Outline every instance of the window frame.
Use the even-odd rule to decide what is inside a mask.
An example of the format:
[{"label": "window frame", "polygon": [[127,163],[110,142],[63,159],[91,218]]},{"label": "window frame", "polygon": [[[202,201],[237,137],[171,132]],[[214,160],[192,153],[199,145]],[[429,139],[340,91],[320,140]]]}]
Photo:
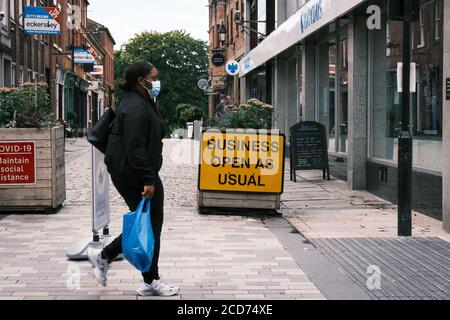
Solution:
[{"label": "window frame", "polygon": [[434,4],[434,40],[436,41],[440,41],[442,37],[441,33],[442,13],[441,15],[442,9],[442,2],[439,0],[437,0]]},{"label": "window frame", "polygon": [[420,42],[417,47],[418,49],[423,48],[426,46],[425,33],[424,14],[425,7],[421,7],[419,10],[419,19],[420,37]]}]

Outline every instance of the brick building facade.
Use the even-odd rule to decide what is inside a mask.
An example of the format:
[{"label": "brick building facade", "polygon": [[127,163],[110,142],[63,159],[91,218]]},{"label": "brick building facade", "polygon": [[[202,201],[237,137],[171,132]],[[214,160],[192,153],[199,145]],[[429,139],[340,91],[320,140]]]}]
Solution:
[{"label": "brick building facade", "polygon": [[[209,15],[209,32],[210,56],[218,50],[223,50],[226,60],[235,60],[239,61],[244,56],[246,51],[245,47],[244,32],[243,28],[235,22],[235,16],[236,12],[244,13],[244,0],[209,0],[209,6],[210,10]],[[209,100],[209,105],[210,115],[214,115],[215,107],[219,104],[220,94],[230,95],[234,103],[241,102],[240,95],[241,84],[238,77],[232,77],[227,75],[224,67],[214,67],[210,61],[210,80],[211,86],[210,91],[214,93]],[[221,42],[219,38],[219,31],[223,23],[226,31],[226,38],[225,42]]]},{"label": "brick building facade", "polygon": [[[113,107],[114,57],[113,47],[115,43],[107,28],[87,19],[89,2],[85,0],[0,0],[0,10],[1,16],[0,31],[0,87],[16,87],[28,82],[47,82],[49,86],[51,105],[57,119],[63,120],[79,133],[84,135],[102,113],[104,108]],[[26,6],[52,6],[61,9],[61,35],[27,35],[23,29],[23,11]],[[93,47],[96,63],[105,65],[105,75],[92,77],[84,65],[72,63],[72,47]],[[105,98],[94,98],[98,95]]]}]

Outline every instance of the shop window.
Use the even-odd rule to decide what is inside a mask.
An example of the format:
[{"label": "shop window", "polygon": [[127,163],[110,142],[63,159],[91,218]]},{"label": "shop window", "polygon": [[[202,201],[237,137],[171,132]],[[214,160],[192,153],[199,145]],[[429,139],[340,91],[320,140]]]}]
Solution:
[{"label": "shop window", "polygon": [[439,41],[441,37],[441,2],[439,1],[438,0],[435,4],[435,25],[434,23],[435,31],[435,41]]},{"label": "shop window", "polygon": [[258,1],[256,0],[251,0],[250,4],[249,2],[250,8],[250,27],[252,31],[250,31],[250,49],[252,49],[258,46],[258,33],[252,30],[258,30],[258,22],[257,24],[258,18]]},{"label": "shop window", "polygon": [[267,91],[267,73],[266,66],[264,65],[256,70],[251,77],[251,83],[250,81],[251,86],[250,90],[251,94],[251,98],[255,98],[260,100],[261,101],[269,103],[271,102],[268,100]]},{"label": "shop window", "polygon": [[16,86],[16,64],[14,63],[12,63],[11,80],[11,84],[13,85],[11,85],[14,89]]},{"label": "shop window", "polygon": [[4,69],[3,67],[4,73],[4,78],[3,76],[4,82],[4,87],[12,87],[12,68],[11,61],[6,59],[4,59]]},{"label": "shop window", "polygon": [[23,68],[20,68],[19,75],[19,86],[22,86],[24,83],[24,72]]},{"label": "shop window", "polygon": [[14,20],[15,16],[15,12],[14,1],[16,0],[9,0],[9,15],[11,20]]},{"label": "shop window", "polygon": [[258,17],[257,15],[258,27],[257,29],[259,33],[258,38],[258,43],[262,42],[265,38],[261,35],[265,35],[267,32],[267,24],[266,26],[267,20],[267,1],[265,0],[258,0],[257,7]]},{"label": "shop window", "polygon": [[334,40],[330,40],[319,45],[319,122],[326,126],[329,138],[329,152],[336,152],[336,102],[336,44]]},{"label": "shop window", "polygon": [[419,19],[420,37],[420,44],[419,42],[418,48],[421,48],[425,47],[425,31],[424,14],[424,10],[422,7],[419,12]]},{"label": "shop window", "polygon": [[[442,171],[442,133],[443,59],[442,55],[443,49],[442,39],[437,42],[433,41],[427,41],[427,36],[424,32],[424,26],[432,26],[435,21],[435,13],[436,7],[432,5],[425,5],[421,8],[419,21],[413,23],[413,33],[421,42],[412,49],[412,61],[416,63],[417,73],[416,93],[411,93],[410,126],[414,139],[413,163],[415,167],[423,168],[438,171]],[[371,137],[370,152],[371,157],[396,162],[398,161],[398,138],[402,128],[402,94],[397,91],[397,64],[403,61],[402,47],[403,43],[403,29],[402,22],[396,21],[385,21],[383,31],[370,33],[371,60],[370,67],[371,88],[370,101],[370,133]],[[433,31],[429,29],[431,38]],[[443,1],[436,1],[441,5]]]},{"label": "shop window", "polygon": [[[23,7],[24,5],[23,0],[19,0],[18,13],[19,16],[22,16],[23,14]],[[23,19],[19,19],[19,25],[22,26],[23,26]]]},{"label": "shop window", "polygon": [[[9,20],[7,14],[7,0],[0,0],[0,12],[3,12],[5,15],[0,23],[0,31],[4,30],[4,31],[8,30],[8,22]],[[1,40],[1,34],[0,36],[0,42]]]},{"label": "shop window", "polygon": [[339,77],[339,85],[338,102],[339,100],[338,109],[338,121],[339,125],[337,129],[338,129],[338,151],[342,153],[348,153],[348,86],[349,82],[348,73],[348,40],[346,39],[339,42],[339,50],[338,54],[339,58],[339,65],[338,63],[339,71],[338,73]]}]

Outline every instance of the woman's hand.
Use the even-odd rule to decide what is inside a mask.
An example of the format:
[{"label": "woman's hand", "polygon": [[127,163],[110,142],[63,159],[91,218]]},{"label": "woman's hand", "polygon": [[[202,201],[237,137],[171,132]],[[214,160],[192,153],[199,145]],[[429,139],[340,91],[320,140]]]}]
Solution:
[{"label": "woman's hand", "polygon": [[154,197],[155,191],[155,186],[153,185],[151,186],[145,186],[144,189],[143,194],[142,192],[143,197],[150,199],[152,199]]}]

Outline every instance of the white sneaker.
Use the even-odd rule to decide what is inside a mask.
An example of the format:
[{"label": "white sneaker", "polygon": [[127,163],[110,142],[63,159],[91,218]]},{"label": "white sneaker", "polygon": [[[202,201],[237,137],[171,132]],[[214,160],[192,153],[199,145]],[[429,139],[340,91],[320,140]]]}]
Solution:
[{"label": "white sneaker", "polygon": [[160,280],[154,280],[151,285],[145,284],[142,285],[137,291],[137,293],[141,296],[145,297],[146,296],[155,296],[170,297],[179,294],[180,290],[179,288],[169,285],[165,282]]},{"label": "white sneaker", "polygon": [[101,254],[102,251],[97,249],[92,248],[88,248],[88,255],[90,263],[92,264],[94,276],[97,281],[104,287],[108,286],[107,285],[107,274],[109,269],[109,265],[107,261],[108,260],[102,259]]}]

